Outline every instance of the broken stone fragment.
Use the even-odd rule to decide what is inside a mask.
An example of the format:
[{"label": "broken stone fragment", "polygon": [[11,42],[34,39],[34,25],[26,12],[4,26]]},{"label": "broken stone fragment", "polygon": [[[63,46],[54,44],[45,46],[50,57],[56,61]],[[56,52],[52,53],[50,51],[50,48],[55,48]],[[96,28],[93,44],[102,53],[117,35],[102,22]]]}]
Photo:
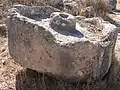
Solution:
[{"label": "broken stone fragment", "polygon": [[[23,67],[38,71],[39,72],[50,74],[61,77],[65,80],[69,80],[71,82],[75,82],[79,81],[81,82],[85,82],[89,79],[93,78],[93,80],[100,79],[104,77],[108,71],[111,65],[112,56],[117,36],[117,32],[116,27],[108,22],[104,21],[103,19],[98,17],[92,18],[86,18],[78,19],[77,20],[78,16],[75,21],[74,16],[61,12],[59,13],[53,13],[58,11],[55,10],[55,9],[47,7],[48,6],[40,7],[20,6],[22,7],[18,9],[16,5],[17,11],[17,13],[13,14],[14,13],[10,14],[9,15],[7,19],[8,33],[8,43],[10,54],[14,60],[22,65]],[[58,24],[58,27],[55,22],[51,28],[51,18],[56,20],[54,21],[59,21],[59,20],[63,21],[68,19],[69,21],[68,17],[74,21],[74,24],[70,25],[72,24],[67,23],[68,27],[69,26],[76,29],[68,31],[63,33],[64,30],[70,30],[65,28],[67,27],[62,27],[62,32],[55,30],[57,28],[61,28]],[[48,14],[47,11],[52,11]],[[75,23],[76,20],[76,25]]]},{"label": "broken stone fragment", "polygon": [[52,28],[53,29],[59,31],[64,31],[75,30],[76,23],[76,19],[73,15],[61,12],[55,12],[53,13],[52,13],[50,17],[51,17],[50,24],[50,25]]}]

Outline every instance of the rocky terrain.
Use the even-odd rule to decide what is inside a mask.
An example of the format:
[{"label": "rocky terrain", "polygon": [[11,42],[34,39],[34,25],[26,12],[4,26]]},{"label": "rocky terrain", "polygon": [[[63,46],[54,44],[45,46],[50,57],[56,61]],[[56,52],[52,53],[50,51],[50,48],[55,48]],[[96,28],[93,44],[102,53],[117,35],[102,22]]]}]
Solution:
[{"label": "rocky terrain", "polygon": [[[118,36],[115,48],[114,56],[113,60],[112,65],[108,74],[106,75],[104,80],[97,83],[98,82],[96,82],[92,84],[85,84],[73,83],[65,82],[64,80],[54,77],[42,74],[35,71],[29,70],[30,69],[25,69],[22,67],[17,63],[13,60],[9,54],[8,45],[7,31],[5,23],[7,21],[5,21],[7,9],[10,8],[11,4],[9,2],[9,5],[7,0],[0,0],[0,90],[108,90],[119,90],[120,88],[120,34],[118,34]],[[112,13],[111,18],[115,18],[120,19],[119,17],[120,17],[118,13],[117,15],[113,14]],[[120,9],[120,1],[118,0],[117,6],[118,12]],[[6,4],[8,4],[7,8],[6,5]]]}]

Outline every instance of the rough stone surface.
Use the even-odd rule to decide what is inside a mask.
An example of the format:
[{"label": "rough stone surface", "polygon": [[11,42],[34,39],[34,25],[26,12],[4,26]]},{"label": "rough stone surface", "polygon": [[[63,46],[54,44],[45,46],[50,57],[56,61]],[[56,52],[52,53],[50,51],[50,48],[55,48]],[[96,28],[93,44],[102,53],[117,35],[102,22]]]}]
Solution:
[{"label": "rough stone surface", "polygon": [[109,8],[113,10],[114,9],[116,9],[117,0],[108,0],[109,2]]},{"label": "rough stone surface", "polygon": [[15,61],[19,63],[23,66],[37,71],[39,72],[48,73],[57,76],[59,76],[70,81],[81,81],[81,82],[91,78],[96,79],[102,78],[108,71],[111,64],[112,56],[112,54],[116,40],[117,36],[116,26],[113,25],[105,21],[104,21],[100,18],[87,18],[79,20],[76,21],[76,26],[74,30],[72,30],[65,32],[64,31],[58,32],[50,27],[50,15],[49,15],[45,12],[51,11],[51,13],[48,14],[50,14],[57,11],[58,10],[52,9],[54,8],[40,7],[34,7],[20,6],[16,7],[16,11],[12,9],[11,8],[7,21],[8,19],[8,40],[9,50],[12,57]]},{"label": "rough stone surface", "polygon": [[55,12],[51,14],[50,27],[51,25],[52,29],[59,31],[63,30],[61,31],[67,31],[75,29],[76,23],[76,18],[70,14],[58,12]]}]

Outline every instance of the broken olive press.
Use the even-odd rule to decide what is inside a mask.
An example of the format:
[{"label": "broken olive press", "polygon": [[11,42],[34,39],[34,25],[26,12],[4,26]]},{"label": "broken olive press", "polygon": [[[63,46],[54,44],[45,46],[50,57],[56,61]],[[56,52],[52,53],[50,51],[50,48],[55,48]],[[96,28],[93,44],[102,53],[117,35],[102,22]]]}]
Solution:
[{"label": "broken olive press", "polygon": [[7,19],[8,23],[8,42],[10,54],[14,60],[22,65],[23,67],[38,71],[39,72],[45,73],[60,77],[73,82],[80,81],[80,82],[84,81],[84,82],[91,78],[96,79],[102,78],[108,71],[110,67],[114,48],[117,36],[117,31],[115,26],[104,20],[98,17],[90,18],[84,18],[80,19],[78,15],[78,17],[62,12],[59,11],[59,10],[49,6],[31,6],[19,5],[15,5],[14,7],[9,10],[9,14]]}]

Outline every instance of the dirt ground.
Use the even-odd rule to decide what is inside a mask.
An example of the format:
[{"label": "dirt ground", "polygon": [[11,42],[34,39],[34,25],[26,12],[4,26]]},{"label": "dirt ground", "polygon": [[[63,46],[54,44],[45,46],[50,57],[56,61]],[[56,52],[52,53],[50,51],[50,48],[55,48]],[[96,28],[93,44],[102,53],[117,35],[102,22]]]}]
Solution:
[{"label": "dirt ground", "polygon": [[[78,83],[79,84],[72,84],[65,82],[64,82],[61,80],[59,80],[54,77],[48,76],[44,77],[44,75],[42,74],[40,74],[34,71],[23,69],[19,64],[15,63],[13,59],[10,57],[8,47],[8,43],[7,38],[3,37],[0,37],[0,90],[82,90],[83,87],[84,89],[88,86],[82,86]],[[114,57],[112,66],[110,70],[109,77],[107,77],[108,86],[108,90],[120,90],[120,35],[119,33],[118,38],[116,44],[115,51],[115,55]],[[117,9],[120,10],[120,0],[118,0],[118,2]],[[97,90],[104,90],[102,89],[94,89]],[[91,90],[93,90],[92,88]]]}]

